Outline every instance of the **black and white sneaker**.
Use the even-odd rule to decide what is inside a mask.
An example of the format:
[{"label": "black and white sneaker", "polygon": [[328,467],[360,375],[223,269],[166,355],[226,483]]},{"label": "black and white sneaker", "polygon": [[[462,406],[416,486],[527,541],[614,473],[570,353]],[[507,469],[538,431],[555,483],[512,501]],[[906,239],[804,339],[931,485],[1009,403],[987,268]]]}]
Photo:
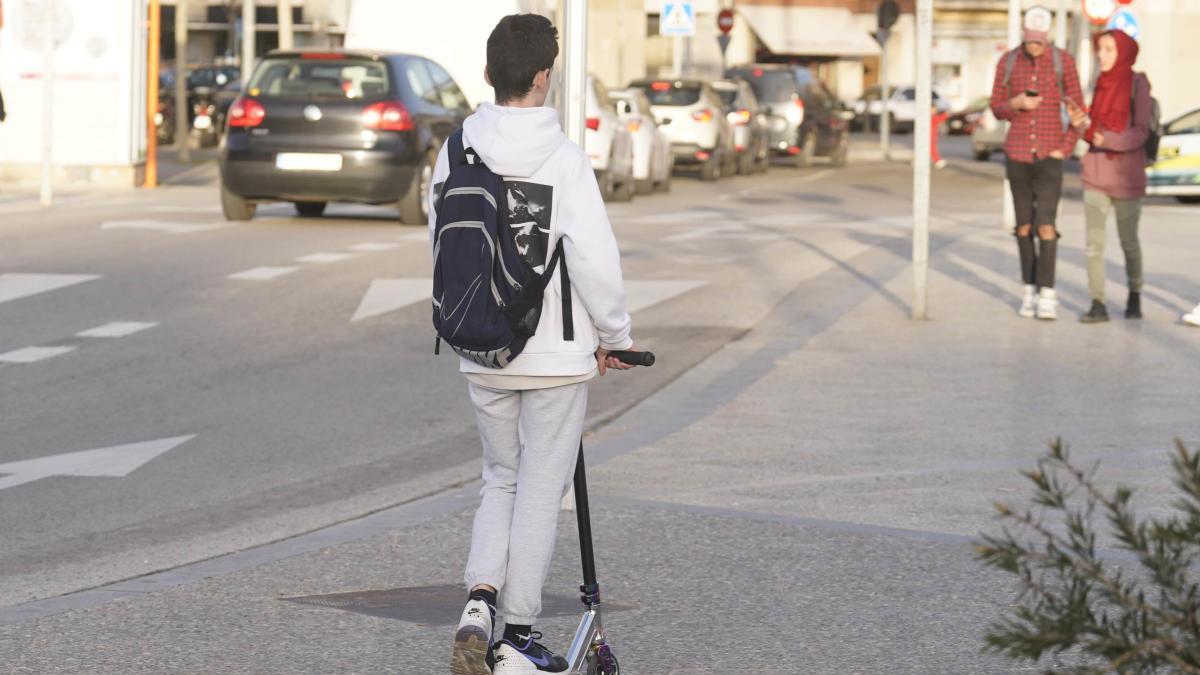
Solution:
[{"label": "black and white sneaker", "polygon": [[493,627],[493,611],[484,600],[469,600],[465,607],[456,632],[451,659],[451,675],[492,675],[493,652],[491,642]]},{"label": "black and white sneaker", "polygon": [[556,655],[544,646],[536,641],[542,637],[541,633],[535,631],[516,640],[505,639],[496,644],[494,675],[532,675],[538,672],[562,673],[568,669],[566,658]]}]

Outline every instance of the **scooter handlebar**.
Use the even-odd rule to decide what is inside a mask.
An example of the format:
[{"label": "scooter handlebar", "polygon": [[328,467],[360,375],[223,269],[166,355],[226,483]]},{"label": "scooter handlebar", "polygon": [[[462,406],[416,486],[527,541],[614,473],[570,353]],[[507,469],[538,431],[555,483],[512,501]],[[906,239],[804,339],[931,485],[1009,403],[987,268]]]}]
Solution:
[{"label": "scooter handlebar", "polygon": [[628,365],[649,367],[655,364],[655,357],[653,353],[648,351],[635,351],[620,350],[609,352],[608,356],[612,357],[623,363]]}]

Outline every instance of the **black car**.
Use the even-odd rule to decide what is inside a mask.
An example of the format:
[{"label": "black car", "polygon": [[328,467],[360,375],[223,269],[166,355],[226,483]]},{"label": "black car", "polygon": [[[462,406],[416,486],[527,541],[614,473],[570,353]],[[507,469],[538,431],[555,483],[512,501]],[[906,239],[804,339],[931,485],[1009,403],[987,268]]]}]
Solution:
[{"label": "black car", "polygon": [[743,79],[750,84],[760,105],[767,111],[772,152],[790,157],[797,166],[808,166],[815,156],[829,157],[837,167],[845,164],[849,147],[849,132],[848,119],[852,117],[807,67],[787,64],[754,64],[731,69],[726,77]]},{"label": "black car", "polygon": [[221,202],[227,220],[245,220],[253,217],[256,201],[293,201],[300,215],[319,216],[330,201],[399,205],[401,221],[412,225],[426,222],[427,197],[438,149],[471,111],[467,100],[449,74],[434,62],[419,56],[351,51],[273,51],[261,60],[239,98],[230,106],[220,150]]}]

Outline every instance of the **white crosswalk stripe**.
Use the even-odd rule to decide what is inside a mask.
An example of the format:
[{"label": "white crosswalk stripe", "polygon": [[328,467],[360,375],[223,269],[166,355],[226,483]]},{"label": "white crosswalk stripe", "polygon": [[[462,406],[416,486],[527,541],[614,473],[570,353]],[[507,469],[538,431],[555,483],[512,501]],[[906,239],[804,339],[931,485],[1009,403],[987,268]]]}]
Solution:
[{"label": "white crosswalk stripe", "polygon": [[308,263],[328,263],[339,262],[353,257],[353,254],[347,253],[330,253],[322,252],[299,257],[295,259],[297,262]]},{"label": "white crosswalk stripe", "polygon": [[23,364],[34,363],[76,350],[76,346],[35,347],[21,348],[0,354],[0,363]]},{"label": "white crosswalk stripe", "polygon": [[6,273],[0,275],[0,303],[6,302],[46,292],[60,289],[77,284],[101,278],[101,275],[77,274],[45,274],[23,273]]},{"label": "white crosswalk stripe", "polygon": [[77,333],[77,337],[94,338],[115,338],[124,337],[159,325],[154,322],[119,322],[110,322],[110,323]]},{"label": "white crosswalk stripe", "polygon": [[291,273],[300,268],[296,267],[279,267],[265,266],[251,269],[229,275],[229,279],[241,280],[264,281],[271,280]]}]

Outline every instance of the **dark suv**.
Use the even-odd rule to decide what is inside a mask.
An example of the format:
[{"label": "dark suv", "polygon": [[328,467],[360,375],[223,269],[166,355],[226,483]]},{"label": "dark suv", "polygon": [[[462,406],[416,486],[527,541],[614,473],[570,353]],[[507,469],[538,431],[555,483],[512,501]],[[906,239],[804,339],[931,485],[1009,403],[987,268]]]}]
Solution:
[{"label": "dark suv", "polygon": [[844,166],[848,153],[849,135],[848,114],[844,113],[840,104],[807,67],[782,64],[753,64],[732,69],[726,75],[731,78],[741,78],[751,85],[760,105],[767,113],[771,147],[774,153],[789,156],[797,166],[808,166],[816,156],[829,157],[835,166]]},{"label": "dark suv", "polygon": [[364,52],[274,51],[262,59],[240,97],[230,106],[220,151],[221,201],[226,219],[243,220],[253,217],[256,201],[292,200],[301,216],[320,216],[329,200],[398,205],[403,223],[425,223],[430,183],[437,152],[444,140],[472,112],[466,98],[447,72],[434,62],[418,56]]}]

